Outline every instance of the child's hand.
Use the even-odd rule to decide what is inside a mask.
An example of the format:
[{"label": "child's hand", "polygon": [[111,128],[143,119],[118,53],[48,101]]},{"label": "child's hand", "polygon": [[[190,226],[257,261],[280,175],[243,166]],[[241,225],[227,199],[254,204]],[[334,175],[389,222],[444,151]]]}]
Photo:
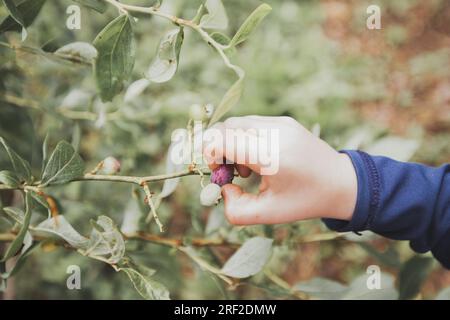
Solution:
[{"label": "child's hand", "polygon": [[[244,192],[240,187],[234,184],[226,184],[222,189],[225,205],[225,214],[231,223],[240,225],[255,224],[269,224],[284,223],[311,218],[323,217],[350,220],[355,207],[357,195],[357,179],[353,166],[349,157],[334,150],[326,143],[312,134],[292,118],[286,117],[273,117],[248,116],[230,118],[222,123],[215,124],[211,129],[219,129],[222,133],[224,143],[206,143],[204,154],[211,169],[215,169],[223,158],[234,162],[239,173],[243,177],[248,177],[252,171],[261,175],[261,184],[257,195]],[[274,129],[279,130],[279,170],[273,175],[264,175],[263,164],[248,161],[252,152],[256,152],[253,145],[238,145],[232,150],[233,143],[226,140],[225,129],[240,131],[241,138],[237,141],[244,141],[246,136],[258,134],[258,130]]]}]

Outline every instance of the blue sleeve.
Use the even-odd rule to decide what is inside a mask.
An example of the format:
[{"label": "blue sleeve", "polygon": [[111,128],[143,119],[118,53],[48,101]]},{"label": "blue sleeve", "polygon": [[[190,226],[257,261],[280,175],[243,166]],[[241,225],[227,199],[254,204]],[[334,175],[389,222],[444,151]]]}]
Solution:
[{"label": "blue sleeve", "polygon": [[356,207],[351,221],[346,221],[331,219],[324,219],[325,224],[331,229],[341,232],[370,230],[385,237],[398,240],[409,240],[412,249],[417,252],[422,253],[430,251],[443,266],[450,270],[450,164],[435,168],[419,164],[399,162],[389,158],[380,156],[372,156],[360,151],[342,151],[350,157],[356,171],[358,183],[358,191]]}]

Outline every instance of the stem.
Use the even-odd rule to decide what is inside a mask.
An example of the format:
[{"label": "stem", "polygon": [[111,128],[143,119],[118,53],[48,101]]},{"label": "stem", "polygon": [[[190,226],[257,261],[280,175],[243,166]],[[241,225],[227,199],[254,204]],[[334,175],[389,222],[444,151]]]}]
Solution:
[{"label": "stem", "polygon": [[[136,184],[140,186],[146,183],[151,182],[156,182],[179,177],[199,175],[210,175],[210,172],[200,172],[198,168],[194,171],[186,169],[186,170],[172,173],[156,175],[152,176],[145,176],[141,177],[137,176],[104,175],[99,175],[87,173],[83,177],[77,178],[69,182],[84,181],[103,181],[118,182]],[[0,183],[0,190],[24,190],[37,191],[41,188],[50,187],[48,186],[42,186],[38,184],[28,185],[22,185],[18,187],[11,187]]]},{"label": "stem", "polygon": [[310,299],[309,295],[305,293],[292,288],[286,281],[270,271],[265,271],[264,273],[267,278],[275,284],[281,288],[287,291],[292,295],[302,300],[306,300]]},{"label": "stem", "polygon": [[[183,247],[184,243],[183,239],[171,238],[162,237],[157,235],[146,233],[141,232],[133,234],[124,235],[125,238],[131,240],[141,240],[157,244],[168,246],[174,248]],[[229,242],[224,239],[220,238],[213,239],[197,238],[193,238],[189,240],[189,244],[196,247],[218,247],[222,246],[233,247],[239,247],[241,244]]]},{"label": "stem", "polygon": [[[154,182],[186,176],[197,175],[201,174],[198,172],[187,169],[182,171],[172,173],[141,177],[135,176],[106,175],[86,174],[82,177],[74,180],[75,181],[109,181],[118,182],[133,183],[142,186],[146,183],[150,182]],[[210,175],[210,172],[201,172],[205,175]]]},{"label": "stem", "polygon": [[[162,237],[154,234],[139,232],[140,233],[128,234],[123,234],[123,237],[127,240],[139,240],[170,247],[175,248],[183,247],[184,243],[183,239]],[[189,240],[189,245],[196,247],[219,247],[221,246],[234,247],[238,248],[241,244],[229,242],[224,239],[220,238],[211,239],[201,238],[193,238]],[[17,236],[16,232],[8,232],[6,233],[0,233],[0,242],[10,242],[14,240]],[[33,235],[33,239],[36,241],[41,241],[51,239],[44,236]]]},{"label": "stem", "polygon": [[146,222],[150,222],[150,214],[152,215],[159,228],[160,232],[164,232],[164,227],[162,223],[161,223],[157,214],[155,205],[152,198],[153,196],[148,186],[147,181],[142,184],[146,197],[146,201],[148,204],[150,208],[150,213],[148,218],[147,216]]}]

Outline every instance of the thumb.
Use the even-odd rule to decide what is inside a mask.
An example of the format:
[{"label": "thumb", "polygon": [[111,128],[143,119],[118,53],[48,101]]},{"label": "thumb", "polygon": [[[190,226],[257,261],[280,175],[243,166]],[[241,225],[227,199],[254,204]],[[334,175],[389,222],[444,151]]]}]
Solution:
[{"label": "thumb", "polygon": [[222,187],[222,194],[224,199],[225,211],[225,216],[231,224],[240,225],[265,224],[275,223],[274,218],[275,217],[272,213],[274,206],[270,204],[270,200],[266,193],[261,193],[257,195],[244,192],[241,187],[234,184],[227,184]]}]

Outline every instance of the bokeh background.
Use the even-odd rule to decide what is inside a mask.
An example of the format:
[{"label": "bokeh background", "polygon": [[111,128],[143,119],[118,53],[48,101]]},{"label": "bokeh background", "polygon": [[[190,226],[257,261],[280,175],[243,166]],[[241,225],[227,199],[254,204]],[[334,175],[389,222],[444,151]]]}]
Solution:
[{"label": "bokeh background", "polygon": [[[246,70],[245,93],[232,115],[291,115],[336,148],[357,148],[402,159],[437,165],[450,161],[450,2],[445,0],[307,1],[267,1],[274,9],[249,40],[239,47],[232,60]],[[72,141],[91,169],[103,158],[111,155],[121,160],[123,175],[146,175],[163,173],[172,130],[186,127],[191,104],[217,103],[235,78],[211,48],[207,47],[197,35],[187,31],[176,76],[168,83],[151,85],[140,95],[125,104],[122,94],[106,105],[98,101],[91,69],[59,64],[39,56],[0,46],[0,132],[18,152],[32,161],[35,171],[40,169],[41,143],[48,132],[52,146],[62,139]],[[163,246],[135,241],[126,243],[131,256],[140,262],[157,270],[156,278],[169,288],[172,298],[214,299],[233,298],[294,298],[285,288],[320,276],[346,285],[366,272],[368,265],[376,264],[399,285],[399,274],[409,272],[407,278],[423,280],[416,298],[432,299],[450,284],[450,274],[436,262],[414,265],[414,255],[407,242],[396,242],[370,235],[315,242],[300,243],[299,238],[328,232],[320,221],[309,221],[288,225],[237,228],[229,226],[223,218],[221,205],[214,209],[202,207],[199,202],[200,185],[198,177],[184,177],[175,192],[161,203],[159,213],[168,230],[164,235],[171,238],[220,237],[240,241],[255,235],[272,236],[278,241],[267,269],[275,276],[258,275],[232,290],[200,268],[183,254]],[[117,273],[109,266],[60,247],[45,245],[36,249],[2,295],[6,299],[140,299],[125,275]],[[129,185],[89,182],[50,188],[49,192],[58,202],[60,210],[80,233],[89,231],[89,220],[103,214],[109,216],[120,226],[125,214],[131,215],[140,211]],[[112,7],[104,15],[82,8],[82,29],[71,31],[65,28],[66,7],[74,2],[52,0],[47,2],[29,32],[25,44],[51,51],[73,41],[92,42],[96,35],[118,12]],[[136,25],[137,58],[132,80],[142,78],[155,53],[161,34],[172,26],[159,18],[141,17]],[[224,0],[230,22],[228,34],[232,35],[246,17],[261,2],[255,1]],[[201,1],[165,0],[163,10],[191,19]],[[200,251],[212,263],[220,267],[233,252],[233,248],[217,247]],[[367,6],[375,3],[382,8],[382,30],[366,29]],[[82,269],[82,290],[66,289],[66,267],[75,264]],[[11,192],[1,192],[3,206],[18,204],[21,199]],[[20,34],[7,33],[0,36],[0,41],[20,44]],[[236,181],[252,190],[258,182],[256,178]],[[0,228],[3,232],[11,226],[1,218]],[[150,224],[148,232],[158,234],[156,227]],[[6,16],[6,9],[0,6],[0,16]],[[145,0],[126,3],[150,4]]]}]

